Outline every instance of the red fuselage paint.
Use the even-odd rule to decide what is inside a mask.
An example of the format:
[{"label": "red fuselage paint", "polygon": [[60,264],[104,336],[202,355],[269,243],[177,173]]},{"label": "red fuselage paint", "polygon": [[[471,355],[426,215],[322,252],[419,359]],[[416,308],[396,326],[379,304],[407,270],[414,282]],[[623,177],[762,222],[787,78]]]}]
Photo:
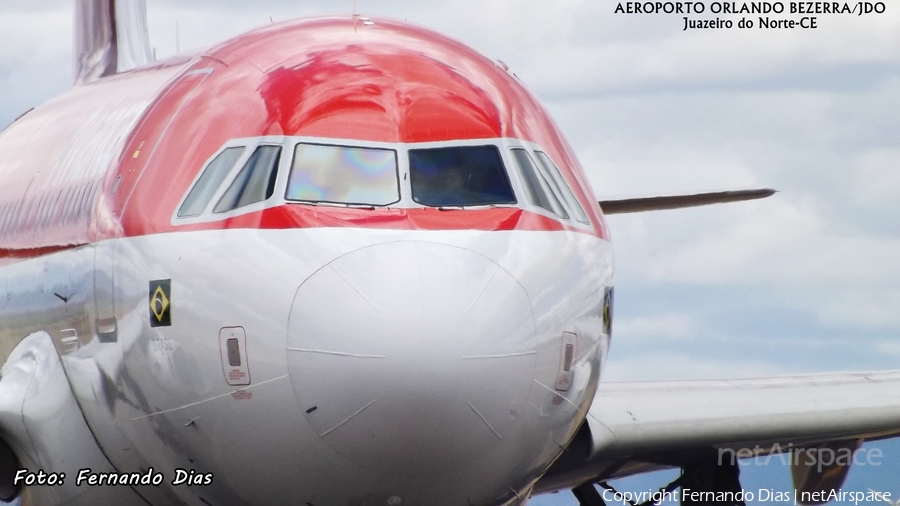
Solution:
[{"label": "red fuselage paint", "polygon": [[380,208],[348,209],[288,204],[217,221],[179,226],[170,223],[176,207],[206,161],[229,139],[270,135],[318,137],[404,143],[480,139],[513,138],[539,144],[559,166],[591,220],[591,234],[609,240],[609,233],[594,196],[573,153],[542,106],[505,68],[459,43],[428,30],[389,20],[366,26],[351,18],[331,18],[274,24],[239,36],[194,57],[181,57],[78,87],[30,112],[0,134],[0,249],[7,262],[103,239],[202,229],[322,227],[369,227],[411,229],[540,230],[575,230],[562,222],[522,209],[449,210]]}]

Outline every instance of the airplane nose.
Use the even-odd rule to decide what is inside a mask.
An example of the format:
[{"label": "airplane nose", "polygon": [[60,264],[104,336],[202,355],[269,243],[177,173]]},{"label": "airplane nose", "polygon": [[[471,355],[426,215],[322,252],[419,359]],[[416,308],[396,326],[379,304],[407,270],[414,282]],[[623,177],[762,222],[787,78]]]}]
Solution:
[{"label": "airplane nose", "polygon": [[535,322],[527,292],[507,271],[485,256],[463,248],[427,242],[407,241],[369,246],[339,257],[313,274],[298,288],[288,322],[287,353],[293,391],[310,425],[332,449],[362,467],[386,474],[415,478],[457,471],[502,444],[519,417],[534,378],[536,353]]}]

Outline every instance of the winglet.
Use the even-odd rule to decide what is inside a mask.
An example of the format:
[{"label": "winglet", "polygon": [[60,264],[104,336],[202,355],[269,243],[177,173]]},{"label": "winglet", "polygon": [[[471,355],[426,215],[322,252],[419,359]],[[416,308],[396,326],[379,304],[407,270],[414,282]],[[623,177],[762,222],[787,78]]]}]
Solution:
[{"label": "winglet", "polygon": [[673,209],[702,206],[713,204],[734,202],[765,198],[774,194],[777,190],[769,189],[752,189],[748,190],[729,191],[693,194],[689,195],[661,196],[599,201],[599,204],[604,214],[608,215]]},{"label": "winglet", "polygon": [[145,0],[75,0],[75,16],[73,60],[73,76],[75,85],[90,83],[98,79],[134,68],[152,61],[147,25]]}]

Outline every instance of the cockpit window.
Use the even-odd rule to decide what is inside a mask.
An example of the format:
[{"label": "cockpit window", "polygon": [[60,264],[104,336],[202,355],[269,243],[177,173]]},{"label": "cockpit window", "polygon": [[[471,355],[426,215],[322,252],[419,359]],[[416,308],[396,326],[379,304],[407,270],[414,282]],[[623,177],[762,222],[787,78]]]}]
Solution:
[{"label": "cockpit window", "polygon": [[398,202],[400,198],[396,151],[389,149],[307,144],[300,143],[296,147],[285,199],[296,201],[337,203],[341,204],[383,206]]},{"label": "cockpit window", "polygon": [[482,205],[515,204],[516,200],[497,146],[463,146],[408,150],[412,197],[415,202],[427,206],[475,206]]},{"label": "cockpit window", "polygon": [[550,181],[560,193],[569,210],[574,212],[576,221],[581,223],[588,224],[589,220],[582,207],[574,195],[557,167],[548,156],[547,154],[541,151],[536,151],[535,153],[539,162],[547,174],[550,174]]},{"label": "cockpit window", "polygon": [[281,150],[281,146],[261,145],[254,152],[247,161],[230,186],[213,209],[213,213],[222,213],[254,203],[263,201],[273,196]]},{"label": "cockpit window", "polygon": [[530,202],[535,205],[551,212],[564,219],[568,219],[568,214],[554,193],[544,175],[539,171],[531,157],[525,149],[519,148],[513,148],[511,152],[518,168],[523,184],[525,191]]},{"label": "cockpit window", "polygon": [[229,147],[222,151],[210,162],[185,199],[177,214],[178,217],[188,217],[199,216],[206,208],[218,188],[244,150],[244,147]]}]

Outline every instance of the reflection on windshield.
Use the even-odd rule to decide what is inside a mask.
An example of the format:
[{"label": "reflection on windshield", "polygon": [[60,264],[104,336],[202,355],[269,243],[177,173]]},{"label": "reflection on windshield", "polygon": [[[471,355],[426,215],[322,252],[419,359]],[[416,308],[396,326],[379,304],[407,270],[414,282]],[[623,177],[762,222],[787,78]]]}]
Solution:
[{"label": "reflection on windshield", "polygon": [[213,209],[213,213],[222,213],[254,203],[266,200],[273,195],[282,146],[261,145],[253,153],[230,186]]},{"label": "reflection on windshield", "polygon": [[526,191],[529,201],[535,205],[551,212],[564,219],[568,219],[568,215],[553,192],[544,176],[538,170],[531,157],[525,149],[521,148],[512,148],[511,152],[516,163]]},{"label": "reflection on windshield", "polygon": [[506,204],[515,204],[516,201],[497,146],[464,146],[428,149],[414,149],[409,151],[409,166],[413,200],[423,205],[439,207],[444,206],[464,206]]},{"label": "reflection on windshield", "polygon": [[192,217],[201,215],[220,185],[244,150],[243,146],[226,148],[212,160],[194,185],[178,212],[178,217]]},{"label": "reflection on windshield", "polygon": [[552,182],[557,190],[560,192],[569,208],[574,211],[576,221],[585,224],[589,223],[587,216],[577,199],[561,174],[559,170],[546,153],[540,151],[536,151],[537,158],[545,170],[552,178]]},{"label": "reflection on windshield", "polygon": [[397,171],[397,158],[395,150],[385,149],[306,144],[298,144],[295,149],[293,161],[285,199],[299,201],[370,205],[388,205],[399,201],[399,185]]}]

